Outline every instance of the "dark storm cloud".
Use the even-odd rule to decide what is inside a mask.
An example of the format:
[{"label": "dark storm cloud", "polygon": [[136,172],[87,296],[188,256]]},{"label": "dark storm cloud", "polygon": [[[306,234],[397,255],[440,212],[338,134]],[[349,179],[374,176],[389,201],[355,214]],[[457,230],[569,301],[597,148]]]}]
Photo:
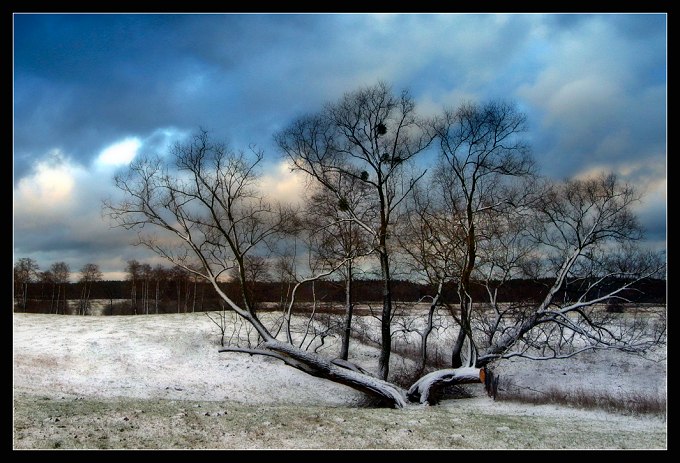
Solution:
[{"label": "dark storm cloud", "polygon": [[141,15],[18,15],[15,19],[16,34],[15,41],[15,137],[19,161],[26,154],[30,157],[41,156],[50,146],[60,146],[73,157],[84,163],[96,156],[103,147],[122,135],[147,131],[175,120],[174,93],[177,82],[186,74],[192,56],[178,50],[176,35],[183,36],[174,26],[181,25],[181,17]]},{"label": "dark storm cloud", "polygon": [[[27,254],[59,249],[76,256],[78,248],[121,256],[137,250],[112,237],[99,215],[99,199],[110,194],[112,170],[98,160],[103,149],[130,139],[140,154],[163,153],[169,144],[203,127],[238,149],[254,143],[265,150],[268,164],[279,161],[272,140],[273,134],[299,115],[320,109],[325,102],[337,100],[343,93],[382,79],[393,84],[395,91],[407,88],[426,112],[433,113],[467,99],[482,101],[498,98],[513,99],[528,116],[532,146],[542,174],[559,178],[610,168],[637,185],[647,197],[640,218],[655,239],[665,239],[666,78],[666,16],[661,14],[549,14],[545,15],[437,14],[300,14],[18,14],[14,16],[14,162],[15,218],[15,252]],[[57,192],[63,196],[62,203],[51,203]],[[47,160],[60,159],[56,172]],[[49,187],[55,179],[72,182]],[[80,219],[64,223],[63,214]],[[270,167],[274,184],[279,171]],[[62,216],[50,212],[63,208]]]},{"label": "dark storm cloud", "polygon": [[[201,125],[207,125],[224,134],[240,131],[247,116],[260,113],[282,98],[272,98],[287,93],[274,88],[272,81],[281,86],[290,75],[278,76],[262,58],[272,54],[272,45],[286,43],[292,53],[324,45],[324,34],[315,35],[320,23],[310,16],[260,15],[16,15],[15,20],[15,107],[16,173],[19,178],[27,172],[29,163],[52,147],[61,146],[69,155],[83,163],[97,156],[101,149],[122,136],[148,133],[159,127],[173,126],[194,129]],[[242,67],[245,61],[259,63],[261,67],[245,67],[245,76]],[[255,134],[255,138],[263,140],[262,134]]]}]

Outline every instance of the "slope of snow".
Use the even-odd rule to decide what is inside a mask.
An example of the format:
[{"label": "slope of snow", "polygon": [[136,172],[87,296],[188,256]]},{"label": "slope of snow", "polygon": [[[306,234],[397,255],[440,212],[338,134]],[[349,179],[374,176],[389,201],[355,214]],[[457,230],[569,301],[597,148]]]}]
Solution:
[{"label": "slope of snow", "polygon": [[[194,400],[229,400],[245,403],[300,403],[337,405],[350,404],[361,396],[350,388],[312,377],[287,366],[275,359],[238,353],[219,353],[219,333],[217,328],[203,313],[125,316],[70,316],[35,314],[14,314],[14,385],[25,390],[99,397],[123,396],[145,398],[159,397]],[[657,352],[653,361],[612,351],[596,351],[581,354],[571,359],[540,361],[513,359],[502,362],[496,369],[496,374],[510,381],[517,387],[546,392],[551,387],[659,395],[666,395],[666,366],[665,351]],[[370,370],[376,369],[378,353],[376,349],[355,343],[352,347],[352,360]],[[336,351],[330,343],[328,356]]]},{"label": "slope of snow", "polygon": [[[101,400],[110,404],[112,400],[162,400],[176,408],[190,400],[199,403],[234,404],[236,413],[240,407],[253,407],[253,413],[264,413],[258,406],[319,410],[337,409],[344,422],[352,419],[351,411],[365,398],[353,389],[304,374],[272,358],[234,353],[219,353],[219,331],[203,313],[137,316],[73,316],[34,314],[15,314],[13,322],[14,392],[21,404],[44,400],[54,404],[71,400]],[[596,352],[568,360],[535,362],[516,360],[506,362],[495,371],[503,377],[511,379],[515,387],[546,391],[551,387],[591,389],[595,391],[634,392],[666,395],[666,352],[657,352],[657,362],[610,352]],[[585,423],[597,433],[615,424],[617,430],[615,448],[621,448],[627,443],[622,431],[642,435],[652,429],[657,439],[664,434],[665,421],[657,417],[640,417],[552,405],[536,405],[494,401],[485,395],[482,385],[468,385],[475,398],[444,401],[429,413],[422,409],[401,412],[419,422],[432,412],[455,425],[457,412],[479,417],[479,426],[490,426],[483,416],[494,416],[502,423],[513,423],[520,417],[553,418],[565,423]],[[256,446],[312,448],[329,444],[314,437],[272,445],[248,435],[234,443],[224,439],[218,448],[232,448]],[[351,360],[372,371],[377,368],[377,349],[354,343]],[[28,440],[36,431],[32,426],[45,430],[45,417],[42,424],[22,424],[21,444],[41,448],[42,442]],[[418,441],[395,440],[376,442],[389,448],[419,448]],[[509,425],[502,424],[495,439],[505,448],[517,448],[511,436],[501,437]],[[486,441],[475,442],[451,437],[450,447],[481,448]],[[112,442],[113,448],[130,448],[131,442]],[[391,415],[376,411],[370,415],[389,421]],[[183,431],[166,428],[168,435],[179,436]],[[211,443],[209,438],[206,445],[197,440],[190,445],[203,448]],[[579,448],[579,441],[565,443],[568,448]],[[51,433],[65,432],[53,424]],[[173,448],[182,447],[174,441],[167,445]],[[336,348],[330,345],[328,355],[335,353]],[[526,445],[542,445],[540,440]],[[264,415],[263,424],[272,421]],[[273,432],[269,425],[262,432]],[[141,433],[139,442],[147,442]]]},{"label": "slope of snow", "polygon": [[55,396],[66,395],[106,397],[162,398],[188,400],[225,400],[254,404],[303,404],[326,403],[330,405],[347,404],[361,396],[351,389],[309,376],[270,358],[236,353],[219,353],[218,333],[215,325],[202,313],[191,314],[149,315],[109,317],[87,317],[32,314],[14,314],[14,387],[27,391]]}]

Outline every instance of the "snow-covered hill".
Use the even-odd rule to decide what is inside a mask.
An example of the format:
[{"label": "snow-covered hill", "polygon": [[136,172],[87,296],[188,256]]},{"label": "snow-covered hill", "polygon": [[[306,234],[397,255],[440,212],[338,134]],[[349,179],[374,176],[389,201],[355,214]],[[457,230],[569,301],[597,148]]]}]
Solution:
[{"label": "snow-covered hill", "polygon": [[[358,408],[364,397],[352,389],[310,376],[284,365],[278,360],[233,353],[218,353],[219,334],[216,326],[203,313],[137,316],[74,316],[31,314],[14,314],[14,339],[15,447],[20,448],[66,447],[87,448],[181,448],[186,446],[208,448],[351,448],[354,444],[369,448],[506,448],[565,446],[569,448],[666,448],[665,420],[658,417],[618,415],[596,410],[578,410],[562,406],[517,404],[495,401],[485,396],[482,385],[468,386],[476,398],[445,401],[437,406],[405,411]],[[226,422],[204,423],[205,429],[222,429],[224,436],[188,442],[170,436],[183,435],[179,424],[164,423],[165,437],[150,442],[140,429],[138,439],[111,441],[114,428],[90,426],[89,434],[75,430],[77,420],[90,413],[104,420],[118,409],[111,404],[130,403],[131,413],[149,401],[166,404],[171,408],[157,411],[160,419],[164,413],[186,413],[188,403],[202,404],[201,421],[223,409],[242,410],[244,420],[250,409],[271,425],[264,425],[265,434],[275,428],[273,419],[266,420],[267,410],[297,410],[306,410],[321,417],[329,410],[338,410],[336,427],[338,433],[350,432],[348,416],[359,417],[400,416],[405,413],[412,418],[411,432],[424,432],[423,436],[435,436],[416,423],[424,417],[442,414],[444,420],[457,420],[451,413],[479,416],[513,417],[532,421],[549,419],[557,423],[577,419],[587,428],[601,423],[614,440],[600,439],[598,445],[579,439],[552,441],[548,438],[524,444],[511,437],[513,426],[499,425],[502,430],[487,439],[470,440],[475,430],[469,428],[467,441],[400,439],[370,441],[334,439],[328,424],[323,438],[258,441],[256,434],[232,435],[224,430],[233,425]],[[528,362],[519,360],[506,363],[498,372],[518,386],[542,391],[552,386],[590,388],[596,391],[634,392],[666,395],[666,360],[652,361],[610,352],[599,352],[561,361]],[[54,422],[56,412],[49,406],[71,403],[69,410],[79,410],[79,402],[106,404],[105,411],[87,409]],[[377,364],[377,349],[354,344],[354,361],[371,369]],[[354,424],[371,429],[372,418]],[[241,423],[234,429],[254,431],[252,426]],[[465,423],[456,428],[455,434],[466,435]],[[299,424],[303,436],[310,429]],[[206,403],[215,405],[204,414]],[[405,424],[397,420],[396,431]],[[102,440],[95,440],[99,428]],[[67,427],[68,418],[74,428]]]}]

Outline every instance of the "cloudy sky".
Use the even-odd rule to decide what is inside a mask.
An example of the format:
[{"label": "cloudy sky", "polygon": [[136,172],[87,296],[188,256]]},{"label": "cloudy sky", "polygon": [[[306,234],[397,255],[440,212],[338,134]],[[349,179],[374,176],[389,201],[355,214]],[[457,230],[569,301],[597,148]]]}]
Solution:
[{"label": "cloudy sky", "polygon": [[637,210],[651,247],[666,249],[667,145],[667,18],[665,14],[628,14],[112,14],[14,14],[14,175],[13,179],[14,259],[31,256],[44,270],[57,261],[66,261],[75,273],[88,262],[97,263],[108,278],[121,278],[127,259],[157,263],[150,254],[130,245],[135,236],[111,227],[101,215],[101,200],[116,195],[111,176],[140,154],[165,152],[169,144],[202,128],[239,149],[254,143],[266,151],[266,184],[280,196],[294,195],[300,184],[287,171],[273,143],[273,134],[304,113],[318,111],[324,103],[336,101],[345,93],[384,79],[397,91],[408,88],[423,112],[435,112],[464,100],[485,101],[496,97],[515,101],[528,116],[530,140],[541,174],[558,179],[609,170],[636,186],[644,197]]}]

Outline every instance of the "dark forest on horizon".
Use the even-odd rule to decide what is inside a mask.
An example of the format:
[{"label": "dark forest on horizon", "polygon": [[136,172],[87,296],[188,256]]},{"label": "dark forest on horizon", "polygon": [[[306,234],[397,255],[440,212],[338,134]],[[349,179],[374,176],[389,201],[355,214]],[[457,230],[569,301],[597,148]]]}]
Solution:
[{"label": "dark forest on horizon", "polygon": [[[150,313],[178,313],[219,310],[224,307],[209,283],[186,280],[138,281],[135,286],[128,280],[109,280],[91,282],[88,299],[109,301],[103,305],[102,315],[126,315]],[[52,284],[31,281],[27,288],[27,302],[25,308],[15,299],[15,312],[43,313],[64,313],[63,301],[79,301],[82,297],[83,283],[65,283],[59,299]],[[296,303],[312,303],[315,295],[321,311],[329,311],[331,306],[341,312],[345,296],[344,282],[324,280],[301,285],[296,292]],[[498,290],[498,302],[535,302],[543,297],[549,286],[549,280],[516,279],[504,283]],[[255,302],[262,304],[261,310],[278,309],[283,304],[288,304],[294,284],[290,282],[254,282],[248,288]],[[633,303],[644,304],[666,304],[667,281],[662,279],[646,279],[637,283],[634,290],[628,290],[621,296]],[[434,287],[406,280],[399,280],[393,286],[394,300],[405,303],[429,302],[428,296],[434,294]],[[353,298],[356,305],[376,303],[378,306],[382,296],[381,280],[356,280],[353,285]],[[239,302],[241,291],[238,282],[224,282],[220,286],[232,300]],[[455,281],[444,287],[444,302],[454,304],[459,301]],[[486,289],[482,284],[475,284],[472,294],[473,300],[482,304],[487,300]],[[557,297],[564,300],[571,300],[569,284]],[[574,286],[575,297],[582,293]]]}]

